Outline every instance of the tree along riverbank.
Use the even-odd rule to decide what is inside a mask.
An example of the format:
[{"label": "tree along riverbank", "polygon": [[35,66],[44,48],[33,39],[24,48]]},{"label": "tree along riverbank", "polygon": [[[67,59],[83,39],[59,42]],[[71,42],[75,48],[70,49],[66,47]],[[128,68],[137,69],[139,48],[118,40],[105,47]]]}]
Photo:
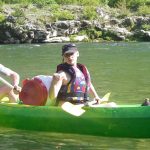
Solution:
[{"label": "tree along riverbank", "polygon": [[12,4],[6,5],[5,3],[0,10],[0,44],[19,43],[36,43],[59,42],[78,42],[82,41],[86,42],[117,41],[150,41],[150,14],[149,14],[138,15],[138,13],[133,13],[129,12],[123,4],[120,8],[111,8],[106,5],[104,6],[99,6],[95,7],[91,6],[86,6],[86,7],[75,5],[53,5],[41,7],[35,4]]}]

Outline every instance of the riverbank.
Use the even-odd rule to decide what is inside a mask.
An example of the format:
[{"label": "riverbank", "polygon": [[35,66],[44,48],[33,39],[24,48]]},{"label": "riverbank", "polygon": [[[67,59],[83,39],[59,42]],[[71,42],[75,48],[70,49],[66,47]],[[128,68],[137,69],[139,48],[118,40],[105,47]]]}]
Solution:
[{"label": "riverbank", "polygon": [[83,41],[85,42],[118,41],[150,41],[150,14],[146,14],[140,15],[134,12],[134,13],[130,12],[125,8],[123,6],[118,9],[116,8],[111,8],[107,6],[101,6],[97,7],[87,6],[86,7],[75,5],[54,5],[41,7],[37,5],[29,4],[31,5],[21,4],[6,4],[1,7],[0,13],[0,44],[19,43],[40,43],[63,42],[79,42]]}]

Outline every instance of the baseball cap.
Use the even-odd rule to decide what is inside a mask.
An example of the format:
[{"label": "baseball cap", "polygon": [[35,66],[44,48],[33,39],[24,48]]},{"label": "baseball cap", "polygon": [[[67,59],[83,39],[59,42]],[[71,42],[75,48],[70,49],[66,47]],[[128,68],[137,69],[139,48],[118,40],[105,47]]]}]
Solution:
[{"label": "baseball cap", "polygon": [[78,51],[78,50],[75,44],[71,43],[70,44],[66,44],[62,46],[62,55],[63,55],[67,53],[73,53],[77,51]]}]

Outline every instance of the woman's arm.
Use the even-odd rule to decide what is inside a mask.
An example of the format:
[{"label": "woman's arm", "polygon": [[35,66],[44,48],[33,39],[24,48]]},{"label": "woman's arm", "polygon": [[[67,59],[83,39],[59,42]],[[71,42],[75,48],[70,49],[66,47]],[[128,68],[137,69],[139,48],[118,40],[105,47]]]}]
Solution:
[{"label": "woman's arm", "polygon": [[57,96],[58,96],[59,91],[64,82],[65,79],[66,81],[66,73],[61,71],[62,72],[54,73],[50,88],[49,93],[49,97],[51,101],[51,105],[55,105]]},{"label": "woman's arm", "polygon": [[96,91],[92,83],[90,83],[90,87],[89,91],[92,96],[96,101],[100,102],[101,100]]}]

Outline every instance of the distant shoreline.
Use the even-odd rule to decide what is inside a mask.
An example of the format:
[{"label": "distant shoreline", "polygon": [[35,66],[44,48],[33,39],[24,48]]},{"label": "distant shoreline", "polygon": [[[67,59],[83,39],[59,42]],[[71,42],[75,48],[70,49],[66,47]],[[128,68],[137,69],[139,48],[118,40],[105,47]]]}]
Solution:
[{"label": "distant shoreline", "polygon": [[0,44],[8,44],[31,43],[51,43],[74,42],[86,42],[121,41],[150,41],[150,14],[138,15],[136,12],[132,13],[124,9],[124,10],[113,8],[106,6],[93,7],[87,6],[86,7],[74,5],[62,5],[64,6],[56,5],[45,6],[40,9],[37,5],[15,4],[7,5],[9,4],[4,4],[1,9],[0,18]]}]

